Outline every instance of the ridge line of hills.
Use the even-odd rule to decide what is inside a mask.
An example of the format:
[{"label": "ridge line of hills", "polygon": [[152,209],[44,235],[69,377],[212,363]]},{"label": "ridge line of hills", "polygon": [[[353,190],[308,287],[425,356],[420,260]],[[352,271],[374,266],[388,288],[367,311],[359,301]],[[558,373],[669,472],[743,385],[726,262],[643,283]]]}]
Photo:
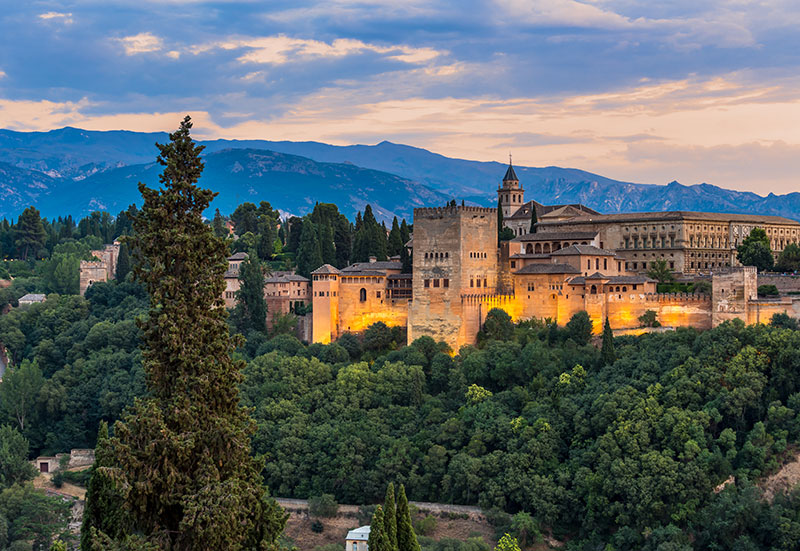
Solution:
[{"label": "ridge line of hills", "polygon": [[[302,215],[311,210],[316,202],[335,202],[350,219],[369,202],[380,219],[389,220],[394,216],[410,218],[414,207],[439,205],[452,198],[487,207],[496,205],[496,189],[506,168],[504,164],[450,158],[416,147],[383,141],[375,145],[336,146],[317,142],[218,139],[198,142],[206,147],[203,155],[207,165],[201,184],[220,193],[211,206],[229,214],[241,202],[266,200],[283,211]],[[114,214],[140,199],[135,184],[157,185],[156,142],[165,142],[168,134],[125,131],[91,131],[68,127],[47,132],[19,132],[0,129],[0,217],[15,217],[31,203],[47,217],[70,214],[80,216],[94,210],[108,210]],[[535,199],[541,203],[582,203],[603,213],[677,210],[764,214],[800,219],[800,193],[760,196],[754,193],[729,190],[708,184],[684,185],[674,181],[666,185],[643,184],[619,181],[574,168],[514,166],[528,199]]]}]

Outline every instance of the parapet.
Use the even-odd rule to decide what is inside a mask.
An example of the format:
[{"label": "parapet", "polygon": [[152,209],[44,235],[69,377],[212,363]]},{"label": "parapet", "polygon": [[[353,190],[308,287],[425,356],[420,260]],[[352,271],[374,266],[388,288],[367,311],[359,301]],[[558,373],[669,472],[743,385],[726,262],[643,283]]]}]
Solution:
[{"label": "parapet", "polygon": [[493,207],[463,206],[446,206],[444,207],[427,207],[415,208],[413,212],[414,220],[421,218],[439,218],[447,216],[456,216],[461,213],[478,214],[489,214],[496,215],[497,209]]}]

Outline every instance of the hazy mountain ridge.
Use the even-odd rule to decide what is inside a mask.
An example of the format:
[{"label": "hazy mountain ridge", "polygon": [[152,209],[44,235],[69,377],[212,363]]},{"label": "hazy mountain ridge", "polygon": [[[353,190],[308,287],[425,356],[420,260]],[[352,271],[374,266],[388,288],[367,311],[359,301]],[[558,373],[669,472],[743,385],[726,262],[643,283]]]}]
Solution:
[{"label": "hazy mountain ridge", "polygon": [[[311,209],[316,201],[334,201],[350,216],[370,202],[384,219],[395,215],[409,217],[414,206],[438,205],[451,198],[488,206],[496,205],[496,189],[505,171],[505,164],[449,158],[423,149],[384,141],[376,145],[337,146],[322,143],[255,140],[202,140],[207,167],[202,183],[221,193],[211,206],[227,213],[244,201],[270,201],[277,209],[302,214]],[[61,214],[79,215],[103,205],[113,213],[140,199],[135,183],[140,180],[151,186],[157,184],[156,142],[164,143],[168,134],[121,131],[95,132],[68,127],[48,132],[17,132],[0,129],[0,216],[15,216],[31,202],[51,216]],[[754,193],[733,191],[706,184],[686,186],[673,182],[665,186],[622,182],[574,168],[515,166],[527,198],[544,203],[581,203],[602,212],[685,210],[771,214],[800,219],[800,193],[760,196]]]}]

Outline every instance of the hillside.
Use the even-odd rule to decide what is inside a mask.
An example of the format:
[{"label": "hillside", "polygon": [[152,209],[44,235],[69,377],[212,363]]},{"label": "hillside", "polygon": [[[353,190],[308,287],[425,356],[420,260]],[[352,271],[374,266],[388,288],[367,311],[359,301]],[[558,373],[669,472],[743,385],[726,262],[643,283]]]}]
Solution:
[{"label": "hillside", "polygon": [[[367,203],[380,204],[380,218],[389,219],[395,214],[408,217],[414,206],[440,204],[452,198],[490,207],[496,203],[495,190],[506,168],[502,163],[453,159],[419,148],[385,141],[375,145],[336,146],[323,143],[257,140],[215,140],[202,142],[208,164],[203,184],[221,193],[213,206],[229,213],[239,202],[267,200],[283,211],[304,214],[317,201],[334,201],[350,216]],[[98,132],[67,127],[47,132],[16,132],[0,129],[0,216],[15,216],[28,204],[34,204],[51,215],[67,214],[80,215],[96,207],[116,211],[139,199],[131,182],[155,183],[155,142],[165,142],[167,134],[120,131]],[[663,186],[623,182],[574,168],[517,166],[516,170],[528,197],[543,203],[582,203],[601,212],[684,210],[770,214],[800,219],[800,193],[777,196],[734,191],[707,184],[685,185],[675,182]],[[409,195],[398,199],[384,194]]]},{"label": "hillside", "polygon": [[[229,214],[241,203],[266,200],[286,212],[305,214],[311,210],[316,202],[331,202],[340,205],[342,211],[351,219],[370,202],[378,218],[391,221],[393,216],[410,218],[414,207],[443,203],[449,198],[417,183],[394,175],[349,164],[320,163],[307,158],[262,150],[238,149],[213,152],[206,155],[202,184],[220,193],[211,206]],[[153,162],[105,170],[80,180],[50,179],[47,192],[32,199],[45,217],[68,213],[83,215],[93,210],[107,210],[115,214],[141,199],[136,185],[141,181],[151,187],[157,186],[161,166]],[[14,209],[2,206],[0,216],[13,216]]]}]

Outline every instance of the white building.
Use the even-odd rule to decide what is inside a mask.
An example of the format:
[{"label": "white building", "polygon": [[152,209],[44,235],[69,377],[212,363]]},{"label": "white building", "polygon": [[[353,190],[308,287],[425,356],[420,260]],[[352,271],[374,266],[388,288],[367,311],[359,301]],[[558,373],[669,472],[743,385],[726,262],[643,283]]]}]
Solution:
[{"label": "white building", "polygon": [[348,532],[346,536],[346,544],[345,551],[368,551],[368,542],[370,531],[370,526],[363,526]]}]

